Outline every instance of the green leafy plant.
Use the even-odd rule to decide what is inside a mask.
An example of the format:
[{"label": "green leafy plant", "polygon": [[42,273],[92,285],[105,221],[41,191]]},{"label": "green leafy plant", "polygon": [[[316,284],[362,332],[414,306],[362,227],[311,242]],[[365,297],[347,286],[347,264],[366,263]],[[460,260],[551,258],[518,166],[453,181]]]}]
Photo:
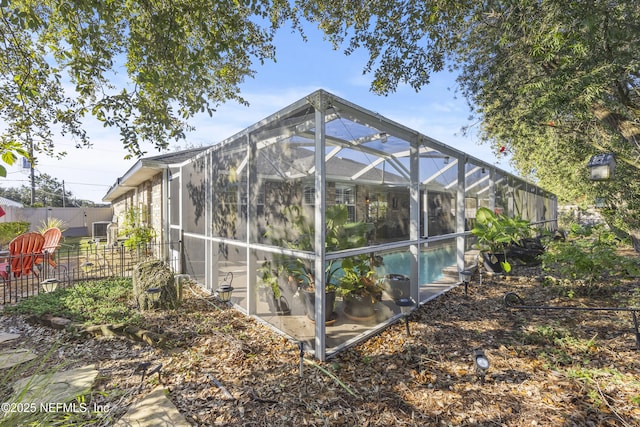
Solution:
[{"label": "green leafy plant", "polygon": [[499,262],[506,273],[511,272],[511,266],[507,259],[507,254],[509,245],[520,245],[524,239],[531,236],[531,230],[529,221],[524,220],[519,217],[510,217],[506,215],[496,213],[486,207],[482,207],[477,210],[475,223],[471,233],[478,238],[477,248],[482,252],[486,252],[490,256],[493,263],[498,261],[496,255],[501,253],[505,260]]},{"label": "green leafy plant", "polygon": [[50,217],[40,223],[42,224],[37,228],[38,232],[42,234],[47,230],[53,228],[57,228],[64,232],[67,228],[66,222],[60,219],[54,217]]},{"label": "green leafy plant", "polygon": [[42,316],[47,314],[69,318],[74,321],[89,324],[118,323],[129,323],[134,324],[138,322],[140,318],[137,310],[133,309],[132,298],[132,286],[131,279],[120,278],[82,282],[76,283],[73,287],[65,288],[60,288],[50,293],[44,293],[22,300],[14,306],[5,306],[5,311],[9,313],[26,314],[38,316]]},{"label": "green leafy plant", "polygon": [[147,216],[141,209],[131,208],[125,212],[125,218],[121,226],[119,233],[120,237],[126,237],[124,244],[127,249],[135,249],[148,244],[151,243],[156,236],[155,230],[141,219]]},{"label": "green leafy plant", "polygon": [[549,242],[547,251],[541,256],[543,270],[562,279],[579,280],[591,286],[602,276],[616,277],[631,276],[636,277],[640,276],[640,267],[636,260],[618,255],[617,249],[620,242],[612,231],[601,225],[587,227],[576,224],[571,225],[569,237],[566,241],[553,241]]},{"label": "green leafy plant", "polygon": [[[366,236],[372,229],[372,225],[361,221],[349,222],[349,214],[346,205],[339,204],[327,207],[325,214],[326,224],[325,245],[326,251],[336,251],[360,247],[366,245]],[[368,255],[363,255],[342,260],[330,260],[326,263],[325,272],[325,282],[329,291],[337,288],[337,281],[345,293],[358,291],[363,292],[369,288],[369,282],[375,274]],[[287,227],[269,230],[265,236],[271,239],[272,244],[289,249],[313,252],[313,241],[315,233],[315,228],[304,212],[302,206],[292,205],[284,208],[282,212],[287,222]],[[275,256],[273,260],[265,262],[261,270],[263,282],[275,289],[278,282],[277,277],[290,276],[304,287],[308,289],[314,289],[316,273],[312,260],[287,256]],[[336,274],[343,274],[340,278],[336,280]]]},{"label": "green leafy plant", "polygon": [[0,223],[0,245],[5,246],[9,244],[11,240],[19,235],[29,231],[30,226],[30,222],[19,221],[21,222],[10,222]]}]

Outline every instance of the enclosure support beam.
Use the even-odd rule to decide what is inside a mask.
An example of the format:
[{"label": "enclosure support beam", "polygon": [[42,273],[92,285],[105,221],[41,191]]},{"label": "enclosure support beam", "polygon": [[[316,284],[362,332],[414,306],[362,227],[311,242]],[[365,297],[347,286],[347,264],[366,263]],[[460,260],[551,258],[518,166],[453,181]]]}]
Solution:
[{"label": "enclosure support beam", "polygon": [[314,104],[315,110],[315,171],[315,233],[314,244],[315,262],[314,266],[315,274],[315,320],[315,357],[323,362],[326,356],[325,345],[326,340],[325,333],[325,302],[326,278],[324,273],[325,269],[325,239],[326,235],[325,220],[326,201],[325,196],[326,172],[325,156],[326,136],[325,119],[326,97],[320,94]]},{"label": "enclosure support beam", "polygon": [[410,246],[411,257],[410,262],[410,291],[411,295],[415,301],[419,301],[419,284],[421,280],[419,277],[420,247],[418,243],[420,218],[421,214],[420,209],[420,190],[419,167],[419,139],[417,135],[415,140],[411,141],[410,156],[410,240],[415,243]]},{"label": "enclosure support beam", "polygon": [[257,311],[256,291],[257,287],[257,259],[251,247],[252,242],[256,242],[258,233],[257,220],[257,204],[256,199],[259,191],[253,191],[257,186],[255,185],[258,179],[257,166],[257,144],[250,132],[247,136],[247,151],[248,164],[247,173],[247,186],[246,191],[248,215],[247,216],[247,250],[246,254],[247,260],[247,309],[250,314],[255,314]]},{"label": "enclosure support beam", "polygon": [[456,204],[456,233],[458,233],[458,237],[456,238],[457,246],[457,267],[459,272],[465,269],[465,262],[464,258],[465,248],[465,242],[466,238],[463,233],[465,232],[465,195],[466,191],[465,186],[466,157],[459,158],[458,164]]},{"label": "enclosure support beam", "polygon": [[494,210],[495,210],[496,204],[495,187],[496,189],[495,177],[496,173],[495,168],[490,168],[489,171],[489,191],[488,189],[489,195],[489,209]]}]

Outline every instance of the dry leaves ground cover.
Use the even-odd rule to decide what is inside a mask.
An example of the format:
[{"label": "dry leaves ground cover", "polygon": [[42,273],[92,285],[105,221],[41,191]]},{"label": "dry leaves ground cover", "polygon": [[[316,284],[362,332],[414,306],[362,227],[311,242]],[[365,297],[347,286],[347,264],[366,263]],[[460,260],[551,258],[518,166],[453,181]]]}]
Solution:
[{"label": "dry leaves ground cover", "polygon": [[[89,399],[110,410],[68,420],[81,425],[110,425],[160,380],[170,389],[169,398],[193,425],[274,426],[426,426],[430,425],[505,426],[586,426],[640,426],[640,354],[636,344],[631,313],[520,310],[504,308],[503,299],[506,292],[517,292],[529,305],[612,306],[637,303],[638,280],[596,284],[587,294],[578,288],[571,299],[557,286],[541,286],[539,269],[519,267],[508,277],[475,277],[466,297],[461,286],[419,308],[410,317],[411,336],[406,336],[404,324],[399,322],[375,337],[323,363],[312,363],[308,357],[300,377],[298,347],[255,321],[232,310],[220,310],[213,298],[189,291],[183,307],[175,311],[148,313],[147,326],[168,338],[164,348],[154,348],[122,338],[86,337],[57,331],[27,322],[20,316],[3,315],[0,329],[23,333],[22,346],[34,348],[43,355],[51,348],[47,366],[95,363],[101,374]],[[471,351],[479,347],[485,350],[491,364],[484,381],[476,375]],[[151,368],[162,363],[161,376],[147,376],[143,382],[136,368],[143,362],[151,362]]]}]

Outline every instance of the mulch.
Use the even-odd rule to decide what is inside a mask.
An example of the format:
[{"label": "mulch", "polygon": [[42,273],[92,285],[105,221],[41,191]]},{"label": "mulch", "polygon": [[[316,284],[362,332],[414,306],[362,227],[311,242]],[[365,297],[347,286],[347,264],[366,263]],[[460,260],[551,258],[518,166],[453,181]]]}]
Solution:
[{"label": "mulch", "polygon": [[[619,312],[518,310],[504,307],[503,299],[506,292],[515,292],[531,305],[606,306],[640,304],[639,280],[600,283],[587,289],[578,288],[570,298],[562,285],[544,285],[538,267],[516,267],[510,276],[475,277],[466,297],[461,286],[415,310],[410,317],[411,336],[407,336],[403,322],[398,322],[376,336],[321,363],[307,356],[301,372],[298,346],[259,323],[233,310],[225,310],[212,298],[196,290],[185,293],[185,302],[178,311],[148,313],[145,328],[166,337],[162,349],[120,337],[94,337],[54,330],[18,316],[2,315],[0,329],[24,334],[21,345],[48,356],[44,366],[96,363],[100,376],[89,399],[108,411],[83,415],[82,425],[110,425],[160,381],[169,389],[169,398],[192,425],[259,426],[536,426],[629,426],[640,425],[640,361],[630,313]],[[474,368],[473,349],[483,349],[491,364],[483,376]],[[147,362],[150,370],[161,365],[158,374],[142,377],[140,365]]]}]

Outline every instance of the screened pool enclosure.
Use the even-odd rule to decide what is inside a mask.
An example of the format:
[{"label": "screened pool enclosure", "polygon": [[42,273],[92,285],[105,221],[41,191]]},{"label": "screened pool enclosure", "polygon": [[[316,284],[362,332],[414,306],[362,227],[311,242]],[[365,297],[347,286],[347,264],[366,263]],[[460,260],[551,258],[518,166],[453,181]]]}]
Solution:
[{"label": "screened pool enclosure", "polygon": [[398,298],[413,298],[419,305],[458,283],[458,271],[473,262],[470,229],[477,208],[483,206],[528,219],[542,227],[555,228],[556,200],[552,194],[440,142],[326,92],[319,90],[183,163],[171,165],[166,175],[170,242],[177,254],[182,241],[182,270],[213,293],[226,277],[233,282],[232,304],[237,308],[303,345],[321,361],[366,338],[402,317]]}]

